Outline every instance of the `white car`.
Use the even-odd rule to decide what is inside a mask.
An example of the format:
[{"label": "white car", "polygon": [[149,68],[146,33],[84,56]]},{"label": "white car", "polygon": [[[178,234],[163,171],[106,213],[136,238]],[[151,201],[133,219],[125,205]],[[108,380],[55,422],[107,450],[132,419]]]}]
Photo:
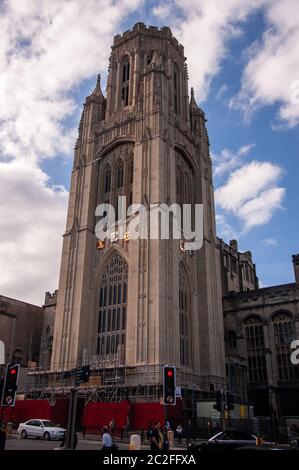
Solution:
[{"label": "white car", "polygon": [[28,437],[33,437],[42,439],[47,440],[62,440],[66,430],[54,424],[52,421],[44,419],[32,419],[24,423],[21,423],[18,428],[18,433],[22,439],[26,439]]}]

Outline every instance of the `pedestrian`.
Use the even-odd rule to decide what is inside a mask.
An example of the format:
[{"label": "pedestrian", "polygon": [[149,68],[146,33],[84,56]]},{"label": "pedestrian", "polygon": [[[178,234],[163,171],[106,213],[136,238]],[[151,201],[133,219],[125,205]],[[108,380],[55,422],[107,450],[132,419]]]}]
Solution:
[{"label": "pedestrian", "polygon": [[178,437],[178,443],[182,444],[181,443],[181,442],[183,431],[183,426],[182,428],[181,424],[179,424],[176,429],[177,439]]},{"label": "pedestrian", "polygon": [[163,444],[162,448],[164,451],[169,449],[169,444],[168,433],[169,429],[167,425],[164,426],[163,439]]},{"label": "pedestrian", "polygon": [[150,422],[149,420],[146,432],[146,437],[148,442],[150,442],[151,434],[153,427],[151,420]]},{"label": "pedestrian", "polygon": [[164,430],[165,428],[167,431],[171,430],[170,423],[167,419],[165,422]]},{"label": "pedestrian", "polygon": [[107,426],[103,426],[102,431],[102,450],[105,451],[111,451],[117,446],[115,446],[111,435]]},{"label": "pedestrian", "polygon": [[162,433],[160,422],[156,421],[151,431],[150,436],[150,449],[153,450],[162,450],[163,448],[164,437],[163,436],[163,431]]}]

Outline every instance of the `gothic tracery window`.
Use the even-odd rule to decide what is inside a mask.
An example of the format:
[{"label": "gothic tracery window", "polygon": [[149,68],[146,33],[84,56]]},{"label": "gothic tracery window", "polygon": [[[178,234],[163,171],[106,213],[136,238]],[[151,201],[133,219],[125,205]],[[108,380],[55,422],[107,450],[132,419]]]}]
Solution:
[{"label": "gothic tracery window", "polygon": [[237,347],[237,339],[236,332],[234,330],[230,330],[228,333],[228,345],[230,350],[235,350]]},{"label": "gothic tracery window", "polygon": [[[185,222],[189,228],[194,228],[194,201],[193,186],[194,176],[193,171],[190,165],[181,153],[177,151],[176,154],[177,158],[176,179],[176,191],[177,203],[180,207],[181,211],[181,228],[183,228],[183,222]],[[191,221],[187,220],[189,219],[184,220],[184,215],[183,213],[184,205],[189,205],[189,208],[191,208]],[[186,211],[185,217],[188,213]]]},{"label": "gothic tracery window", "polygon": [[177,115],[181,114],[180,113],[180,89],[179,70],[177,64],[174,64],[174,73],[173,77],[174,93],[174,113]]},{"label": "gothic tracery window", "polygon": [[111,169],[109,165],[105,168],[104,177],[104,191],[105,193],[109,193],[111,188]]},{"label": "gothic tracery window", "polygon": [[121,100],[122,106],[128,106],[129,102],[129,91],[130,71],[130,60],[129,56],[126,55],[122,63],[122,67],[121,88]]},{"label": "gothic tracery window", "polygon": [[272,319],[272,321],[274,336],[274,341],[276,349],[276,357],[278,369],[278,377],[280,381],[286,381],[290,380],[299,379],[299,374],[298,367],[292,364],[290,358],[291,353],[290,344],[294,340],[295,336],[295,328],[294,323],[291,316],[285,312],[276,314]]},{"label": "gothic tracery window", "polygon": [[180,363],[185,366],[190,366],[190,350],[191,346],[190,341],[190,296],[189,283],[184,269],[182,265],[180,265],[179,270],[179,320],[180,342]]},{"label": "gothic tracery window", "polygon": [[265,352],[264,333],[262,320],[254,316],[247,319],[244,323],[247,349],[248,357],[248,379],[249,383],[267,383],[267,372]]},{"label": "gothic tracery window", "polygon": [[121,345],[125,345],[127,306],[127,291],[128,269],[127,263],[121,255],[114,253],[110,258],[103,272],[100,280],[99,299],[98,331],[97,340],[97,354],[104,356],[112,355],[116,356]]}]

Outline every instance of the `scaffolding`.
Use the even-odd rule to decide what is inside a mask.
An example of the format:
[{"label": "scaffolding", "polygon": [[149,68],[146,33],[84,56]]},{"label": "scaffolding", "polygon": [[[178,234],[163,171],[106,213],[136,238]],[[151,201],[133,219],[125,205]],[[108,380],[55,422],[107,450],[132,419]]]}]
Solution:
[{"label": "scaffolding", "polygon": [[[162,395],[162,365],[123,366],[119,365],[114,367],[107,363],[100,364],[91,364],[89,382],[84,383],[77,386],[78,396],[84,399],[86,404],[92,401],[116,402],[127,399],[134,402],[149,401],[159,401]],[[65,373],[71,369],[63,370],[50,370],[38,368],[28,369],[27,380],[23,391],[19,391],[24,395],[26,399],[47,399],[51,402],[60,397],[65,397],[69,395],[71,389],[75,386],[74,377],[66,377]]]},{"label": "scaffolding", "polygon": [[[26,399],[48,399],[51,404],[56,398],[68,397],[75,384],[74,377],[66,377],[65,373],[69,370],[88,365],[90,366],[90,374],[89,381],[77,387],[79,397],[83,398],[86,404],[90,402],[116,402],[127,399],[133,402],[157,402],[161,401],[163,394],[163,364],[139,365],[129,366],[125,364],[124,354],[104,356],[84,354],[82,362],[78,363],[69,363],[65,369],[61,369],[58,364],[52,364],[50,369],[36,368],[28,369],[26,384],[22,393]],[[196,401],[204,390],[200,385],[202,378],[191,371],[176,367],[176,384],[181,390],[181,394],[186,407],[194,410]]]}]

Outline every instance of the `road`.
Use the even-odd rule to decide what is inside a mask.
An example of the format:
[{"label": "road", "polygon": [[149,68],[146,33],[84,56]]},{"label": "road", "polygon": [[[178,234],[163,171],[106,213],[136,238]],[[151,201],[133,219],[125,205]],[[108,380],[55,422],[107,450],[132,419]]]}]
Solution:
[{"label": "road", "polygon": [[[14,436],[6,439],[6,450],[51,450],[60,446],[60,441],[45,441],[37,439],[31,438],[25,439],[21,439],[18,437]],[[101,450],[101,440],[81,439],[78,440],[77,450]],[[121,442],[116,439],[116,443],[121,450],[128,450],[128,442]],[[147,449],[150,447],[148,446],[142,446],[143,449]]]}]

